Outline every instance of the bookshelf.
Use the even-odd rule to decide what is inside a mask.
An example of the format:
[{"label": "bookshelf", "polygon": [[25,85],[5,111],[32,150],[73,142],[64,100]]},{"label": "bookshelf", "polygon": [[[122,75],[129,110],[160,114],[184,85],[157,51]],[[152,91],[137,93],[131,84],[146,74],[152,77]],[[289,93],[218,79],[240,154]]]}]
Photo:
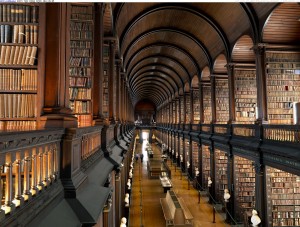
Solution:
[{"label": "bookshelf", "polygon": [[268,221],[269,225],[274,227],[281,226],[300,226],[300,177],[296,175],[277,169],[267,166],[266,169],[266,179],[267,193]]},{"label": "bookshelf", "polygon": [[39,17],[40,9],[38,4],[31,3],[27,4],[0,4],[0,89],[0,131],[23,130],[33,130],[37,128],[37,119],[40,114],[38,108],[39,104],[38,97],[40,90],[39,82],[42,81],[41,72],[42,71],[38,65],[38,54],[40,33]]},{"label": "bookshelf", "polygon": [[176,103],[174,100],[172,103],[172,123],[175,124],[176,122]]},{"label": "bookshelf", "polygon": [[202,144],[202,177],[203,175],[202,180],[203,180],[202,185],[203,188],[206,189],[208,188],[208,177],[210,177],[210,147],[206,145]]},{"label": "bookshelf", "polygon": [[197,142],[193,141],[192,142],[192,161],[193,171],[195,171],[195,167],[199,168],[199,147]]},{"label": "bookshelf", "polygon": [[179,124],[180,123],[179,118],[181,112],[179,108],[179,98],[175,100],[176,104],[176,111],[177,111],[175,115],[176,117],[176,124]]},{"label": "bookshelf", "polygon": [[224,151],[217,149],[215,149],[215,188],[216,198],[218,202],[223,202],[224,200],[224,189],[227,188],[228,190],[228,179],[227,175],[228,161],[226,153]]},{"label": "bookshelf", "polygon": [[203,109],[204,123],[207,124],[211,123],[212,119],[211,104],[211,86],[208,84],[203,84],[203,89],[202,87],[203,93]]},{"label": "bookshelf", "polygon": [[185,113],[186,119],[185,124],[190,124],[191,122],[191,98],[190,93],[185,93]]},{"label": "bookshelf", "polygon": [[184,160],[184,141],[180,136],[178,137],[179,141],[179,151],[180,157],[182,157],[183,162]]},{"label": "bookshelf", "polygon": [[234,76],[234,91],[235,95],[236,117],[236,122],[239,123],[249,123],[247,124],[253,123],[256,119],[256,110],[255,110],[257,102],[257,95],[256,78],[256,74],[255,69],[251,70],[243,70],[235,69]]},{"label": "bookshelf", "polygon": [[180,96],[180,122],[178,123],[183,124],[185,123],[184,119],[185,120],[186,113],[184,112],[186,111],[185,104],[185,100],[184,96]]},{"label": "bookshelf", "polygon": [[94,29],[93,18],[93,6],[89,5],[70,5],[70,47],[69,70],[69,92],[70,108],[78,119],[78,127],[90,126],[92,123],[92,107],[93,63],[93,40],[94,36],[93,33]]},{"label": "bookshelf", "polygon": [[185,159],[186,171],[188,167],[187,162],[189,162],[191,168],[190,155],[190,143],[189,139],[185,138],[184,141],[184,147],[185,145],[184,149],[185,155]]},{"label": "bookshelf", "polygon": [[220,124],[225,124],[228,122],[229,118],[229,93],[228,80],[227,78],[225,79],[216,78],[215,83],[216,89],[215,87],[216,101],[216,122]]},{"label": "bookshelf", "polygon": [[266,63],[267,85],[267,90],[268,94],[267,98],[268,116],[268,120],[270,124],[293,124],[293,102],[300,102],[300,53],[296,52],[268,51],[266,54]]},{"label": "bookshelf", "polygon": [[199,124],[200,120],[200,100],[199,89],[197,88],[193,88],[192,92],[193,92],[193,121],[194,124]]},{"label": "bookshelf", "polygon": [[251,212],[255,207],[255,175],[254,162],[252,161],[239,156],[234,156],[234,178],[235,198],[234,196],[236,210],[235,211],[235,215],[237,219],[237,220],[242,221],[244,216],[245,211],[246,212]]}]

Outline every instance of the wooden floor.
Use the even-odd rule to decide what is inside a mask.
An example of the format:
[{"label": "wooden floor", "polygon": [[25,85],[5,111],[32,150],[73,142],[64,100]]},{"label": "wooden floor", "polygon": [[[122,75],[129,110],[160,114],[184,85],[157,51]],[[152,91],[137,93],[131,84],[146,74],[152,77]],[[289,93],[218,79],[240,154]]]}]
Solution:
[{"label": "wooden floor", "polygon": [[[147,164],[148,158],[147,153],[145,150],[145,143],[143,144],[137,144],[135,153],[139,153],[143,152],[144,156],[143,164],[140,160],[134,164],[132,188],[130,203],[130,208],[128,226],[133,227],[165,227],[165,221],[159,199],[166,196],[160,183],[160,179],[148,179],[147,168]],[[217,227],[230,226],[224,223],[224,217],[220,214],[216,213],[216,223],[213,223],[213,206],[207,203],[208,199],[205,195],[201,195],[201,200],[199,205],[198,202],[198,191],[196,190],[190,184],[190,190],[188,190],[188,182],[185,176],[181,176],[181,171],[177,168],[175,173],[175,166],[168,159],[168,165],[172,172],[172,179],[173,189],[178,196],[183,198],[187,206],[194,217],[194,227]],[[161,154],[160,149],[156,145],[152,144],[154,154]]]}]

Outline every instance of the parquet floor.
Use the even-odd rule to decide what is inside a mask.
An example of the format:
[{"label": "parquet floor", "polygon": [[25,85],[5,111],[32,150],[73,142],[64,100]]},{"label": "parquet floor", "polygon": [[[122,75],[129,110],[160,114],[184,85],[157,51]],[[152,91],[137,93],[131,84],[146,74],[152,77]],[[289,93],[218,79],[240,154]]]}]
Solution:
[{"label": "parquet floor", "polygon": [[[129,227],[165,227],[165,221],[159,199],[165,197],[166,195],[163,191],[159,179],[148,179],[147,170],[147,164],[148,158],[147,153],[145,150],[145,144],[137,144],[136,153],[140,153],[143,152],[144,156],[143,164],[140,160],[134,164],[132,188],[130,203],[130,210],[128,224]],[[194,189],[191,184],[189,191],[188,188],[188,182],[185,176],[181,176],[181,171],[177,168],[175,173],[175,166],[171,165],[171,161],[168,159],[168,165],[172,172],[172,179],[173,189],[178,196],[184,198],[184,201],[194,217],[194,227],[226,227],[230,226],[224,223],[224,217],[217,213],[216,214],[216,223],[213,223],[213,216],[212,205],[208,204],[208,198],[204,196],[201,196],[200,204],[198,204],[198,191]],[[160,150],[156,145],[152,144],[152,148],[155,154],[160,154]]]}]

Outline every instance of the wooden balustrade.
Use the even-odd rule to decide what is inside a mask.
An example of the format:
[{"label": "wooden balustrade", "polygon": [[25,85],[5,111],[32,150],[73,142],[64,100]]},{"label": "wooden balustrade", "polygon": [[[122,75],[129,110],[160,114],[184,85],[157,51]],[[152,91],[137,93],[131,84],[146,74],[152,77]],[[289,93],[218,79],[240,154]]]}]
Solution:
[{"label": "wooden balustrade", "polygon": [[97,131],[95,132],[83,135],[82,138],[82,146],[81,155],[81,159],[84,160],[88,158],[93,155],[96,151],[100,149],[101,143],[101,131]]},{"label": "wooden balustrade", "polygon": [[50,187],[53,182],[59,177],[59,162],[60,144],[64,130],[48,130],[46,131],[20,132],[18,134],[2,133],[0,137],[0,164],[1,176],[0,191],[3,199],[1,208],[5,214],[12,213],[16,207],[22,207],[25,201],[33,199],[33,196],[43,191],[45,187]]},{"label": "wooden balustrade", "polygon": [[264,139],[273,141],[286,142],[299,143],[300,141],[300,126],[298,125],[265,125],[263,129],[263,133]]},{"label": "wooden balustrade", "polygon": [[251,137],[255,137],[256,133],[256,129],[255,125],[232,125],[233,127],[233,135],[236,136]]},{"label": "wooden balustrade", "polygon": [[207,124],[203,124],[201,127],[201,131],[206,133],[210,133],[211,131],[211,126]]},{"label": "wooden balustrade", "polygon": [[227,134],[228,129],[227,126],[228,125],[214,125],[214,132],[217,134]]}]

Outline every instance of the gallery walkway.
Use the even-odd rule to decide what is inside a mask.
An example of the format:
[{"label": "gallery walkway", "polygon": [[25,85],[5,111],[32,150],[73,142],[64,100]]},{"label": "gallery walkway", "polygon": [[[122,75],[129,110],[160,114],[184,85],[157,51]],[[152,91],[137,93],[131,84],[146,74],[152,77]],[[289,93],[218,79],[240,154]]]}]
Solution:
[{"label": "gallery walkway", "polygon": [[[145,143],[142,144],[137,144],[136,149],[136,153],[140,153],[143,152],[144,156],[143,162],[141,165],[141,161],[135,162],[134,166],[130,209],[128,227],[165,227],[165,221],[160,203],[160,198],[164,198],[166,195],[164,192],[159,179],[148,179],[147,166],[148,157],[145,148]],[[168,166],[171,168],[173,189],[178,196],[183,198],[187,206],[194,217],[194,227],[225,227],[230,226],[224,223],[224,217],[217,213],[216,214],[215,219],[216,223],[213,223],[213,211],[212,205],[208,204],[208,197],[201,195],[201,200],[199,205],[198,202],[198,191],[196,190],[190,184],[190,190],[188,190],[188,182],[186,176],[181,176],[181,172],[178,167],[175,173],[175,166],[171,165],[171,161],[168,159]],[[155,155],[161,154],[160,148],[154,144],[151,145]]]}]

